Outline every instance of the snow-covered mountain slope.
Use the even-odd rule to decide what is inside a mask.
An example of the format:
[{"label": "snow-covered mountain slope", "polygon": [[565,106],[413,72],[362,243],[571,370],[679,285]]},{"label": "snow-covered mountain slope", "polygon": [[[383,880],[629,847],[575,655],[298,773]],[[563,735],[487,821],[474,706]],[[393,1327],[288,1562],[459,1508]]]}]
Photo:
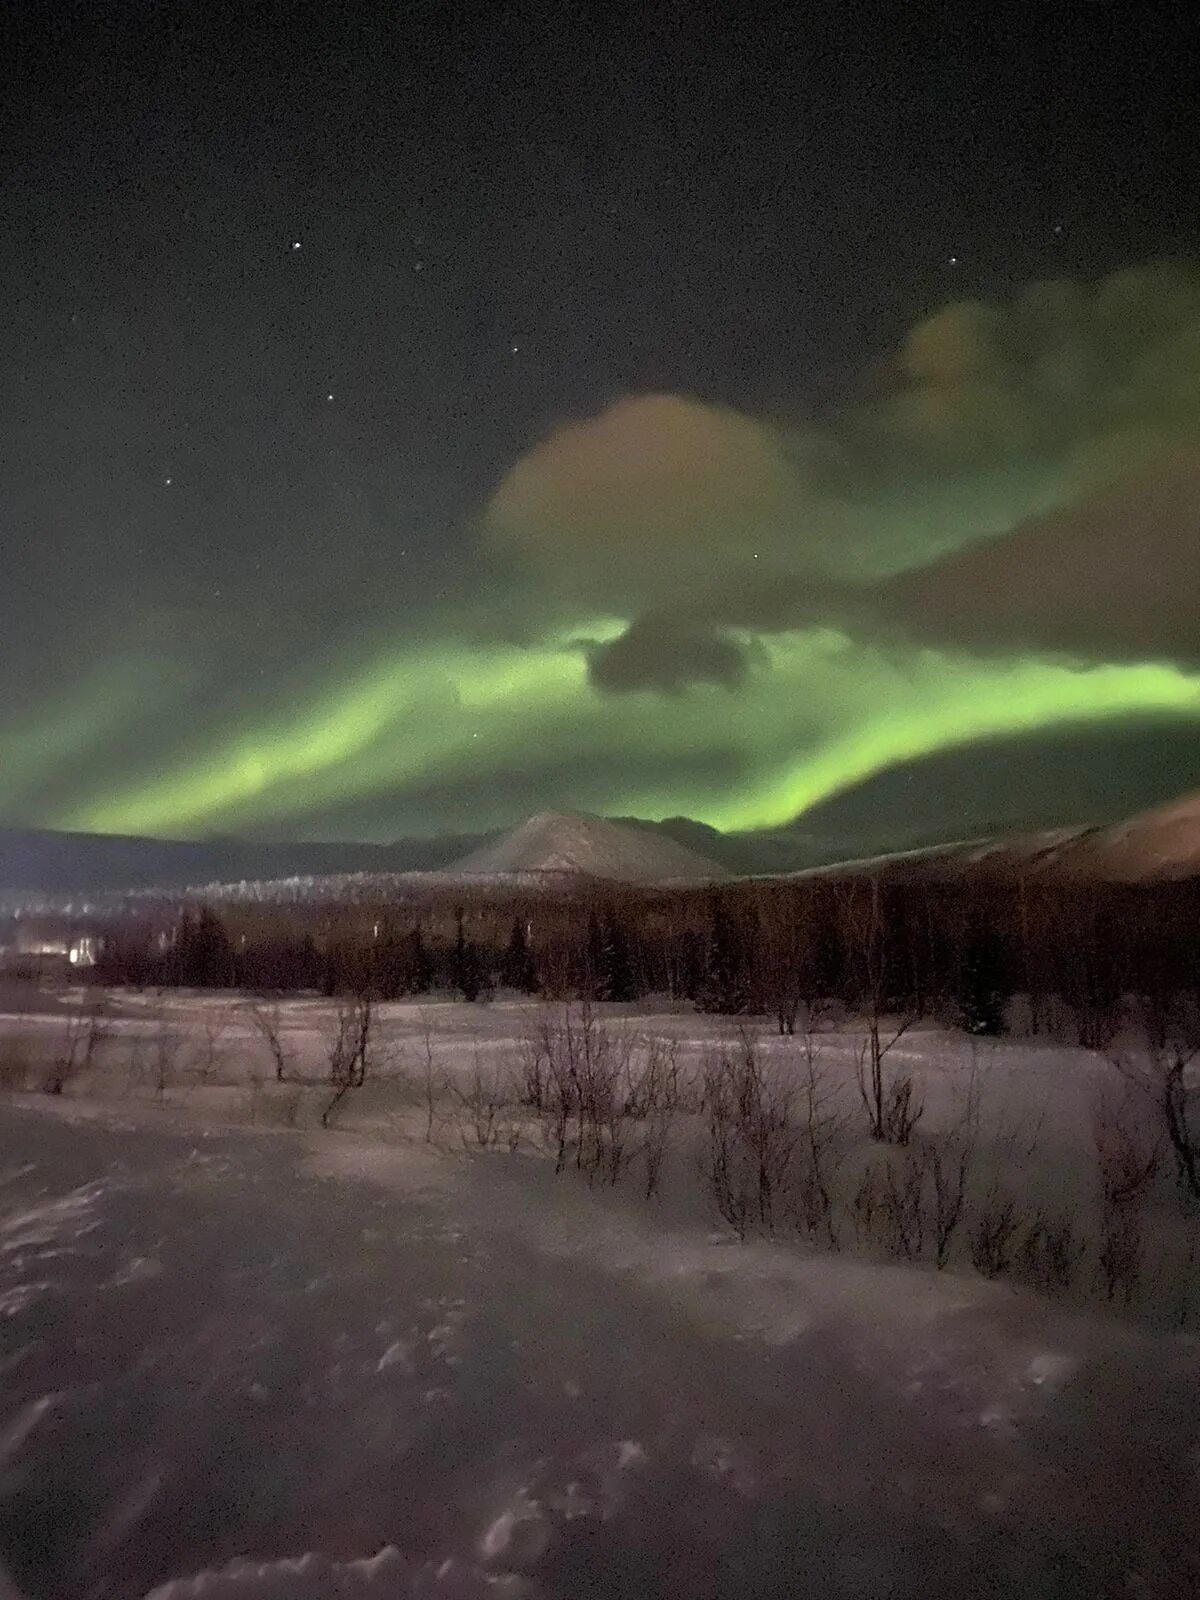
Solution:
[{"label": "snow-covered mountain slope", "polygon": [[484,875],[518,873],[571,873],[611,881],[646,883],[674,881],[703,882],[729,878],[726,869],[663,834],[583,813],[544,812],[534,815],[500,839],[470,854],[450,867],[449,872]]},{"label": "snow-covered mountain slope", "polygon": [[1200,876],[1200,794],[1194,793],[1114,825],[1086,830],[1054,854],[1053,865],[1074,875],[1132,882],[1172,880]]},{"label": "snow-covered mountain slope", "polygon": [[1064,828],[970,840],[832,864],[791,874],[794,878],[867,872],[906,878],[956,878],[977,872],[1014,873],[1043,878],[1135,883],[1167,882],[1200,876],[1200,794],[1192,794],[1124,821],[1106,826]]}]

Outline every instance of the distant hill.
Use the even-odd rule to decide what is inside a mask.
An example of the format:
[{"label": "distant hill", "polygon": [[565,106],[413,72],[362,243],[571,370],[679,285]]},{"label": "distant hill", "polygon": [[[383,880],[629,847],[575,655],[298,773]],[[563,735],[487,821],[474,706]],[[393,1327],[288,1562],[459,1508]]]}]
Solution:
[{"label": "distant hill", "polygon": [[[712,880],[730,876],[726,867],[692,850],[655,825],[546,813],[507,834],[444,835],[378,844],[348,843],[272,843],[222,838],[188,841],[0,827],[0,902],[10,908],[65,901],[88,903],[136,892],[201,890],[219,895],[293,899],[357,896],[374,888],[419,889],[418,879],[437,874],[426,887],[461,873],[474,878],[493,873],[586,874],[617,881]],[[488,852],[493,847],[522,865],[493,867]],[[525,842],[514,847],[510,842],[519,834]]]},{"label": "distant hill", "polygon": [[729,872],[720,864],[677,841],[661,830],[580,813],[540,812],[509,832],[450,865],[451,874],[482,876],[537,873],[574,874],[609,881],[633,883],[710,882],[729,878]]},{"label": "distant hill", "polygon": [[740,876],[876,871],[893,877],[952,877],[981,872],[1148,882],[1200,876],[1200,794],[1194,793],[1116,823],[1003,833],[882,854],[852,848],[839,858],[832,839],[807,836],[798,828],[759,834],[724,834],[684,817],[655,823],[566,812],[541,812],[505,834],[444,835],[386,843],[270,843],[231,839],[188,841],[0,828],[0,907],[11,910],[47,901],[81,903],[142,891],[195,891],[290,900],[375,892],[393,885],[398,893],[460,881],[521,877],[548,890],[552,876],[567,891],[572,875],[628,883],[719,881]]},{"label": "distant hill", "polygon": [[176,889],[213,882],[274,879],[291,876],[357,872],[388,872],[437,869],[483,840],[487,835],[449,835],[384,844],[340,843],[271,843],[221,838],[190,841],[24,829],[0,828],[0,893],[29,891],[47,895],[96,895],[127,890]]},{"label": "distant hill", "polygon": [[1112,881],[1167,881],[1200,876],[1200,793],[1194,793],[1162,806],[1156,807],[1119,824],[1085,830],[1066,842],[1055,852],[1052,863],[1055,870],[1076,876],[1099,877]]},{"label": "distant hill", "polygon": [[1193,794],[1115,824],[1047,830],[969,840],[833,863],[790,874],[799,877],[871,872],[894,878],[958,878],[985,873],[1007,875],[1019,873],[1037,879],[1139,883],[1169,882],[1200,876],[1200,794]]}]

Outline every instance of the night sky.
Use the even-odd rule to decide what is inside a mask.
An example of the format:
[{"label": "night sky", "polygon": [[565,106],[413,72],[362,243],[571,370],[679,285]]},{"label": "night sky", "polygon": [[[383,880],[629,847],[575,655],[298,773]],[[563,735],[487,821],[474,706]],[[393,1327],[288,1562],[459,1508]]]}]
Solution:
[{"label": "night sky", "polygon": [[16,3],[2,108],[5,427],[0,462],[0,823],[160,835],[372,839],[505,825],[546,806],[772,829],[846,802],[875,841],[1024,821],[1087,813],[1200,785],[1200,152],[1195,134],[1200,54],[1181,7],[557,4]]}]

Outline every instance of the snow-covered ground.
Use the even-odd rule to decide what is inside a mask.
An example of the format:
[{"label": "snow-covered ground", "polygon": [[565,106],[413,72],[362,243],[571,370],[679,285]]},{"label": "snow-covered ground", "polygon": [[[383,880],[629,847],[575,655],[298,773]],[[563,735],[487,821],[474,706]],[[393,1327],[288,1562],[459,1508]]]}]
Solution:
[{"label": "snow-covered ground", "polygon": [[[334,1009],[328,1001],[288,1001],[275,1020],[295,1084],[274,1085],[271,1049],[241,996],[115,995],[96,1056],[62,1096],[0,1095],[0,1557],[26,1600],[392,1596],[669,1597],[1140,1596],[1160,1600],[1200,1593],[1200,1344],[1162,1316],[1118,1316],[1093,1296],[1050,1302],[1016,1284],[758,1238],[740,1244],[712,1213],[685,1139],[660,1200],[557,1176],[526,1124],[515,1151],[470,1149],[459,1098],[442,1088],[430,1143],[422,1085],[429,1060],[466,1092],[476,1072],[511,1066],[540,1013],[526,1003],[397,1005],[381,1008],[379,1074],[349,1096],[335,1131],[315,1127]],[[1095,1094],[1115,1076],[1099,1057],[1005,1041],[979,1050],[976,1073],[991,1156],[1017,1164],[1008,1177],[1022,1198],[1088,1189]],[[889,1059],[919,1075],[933,1129],[959,1117],[970,1052],[961,1038],[928,1028],[902,1038]],[[60,1050],[75,1000],[0,994],[0,1059],[47,1062]],[[694,1073],[731,1032],[715,1018],[604,1007],[607,1028],[678,1041],[679,1061]],[[852,1022],[821,1036],[823,1069],[850,1094],[856,1030]],[[784,1072],[796,1051],[762,1024],[762,1047]],[[1169,1214],[1167,1180],[1149,1205]]]}]

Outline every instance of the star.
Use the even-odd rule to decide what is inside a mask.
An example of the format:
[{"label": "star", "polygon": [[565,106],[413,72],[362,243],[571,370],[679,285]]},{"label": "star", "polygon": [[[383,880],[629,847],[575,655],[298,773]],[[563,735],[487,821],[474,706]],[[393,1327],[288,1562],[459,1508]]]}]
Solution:
[{"label": "star", "polygon": [[298,241],[293,241],[291,247],[293,251],[297,251],[301,249],[301,242],[297,240]]},{"label": "star", "polygon": [[173,482],[173,478],[169,476],[165,478],[164,482],[166,486],[171,486]]},{"label": "star", "polygon": [[948,258],[949,264],[953,266],[958,264],[958,256],[952,255]]}]

